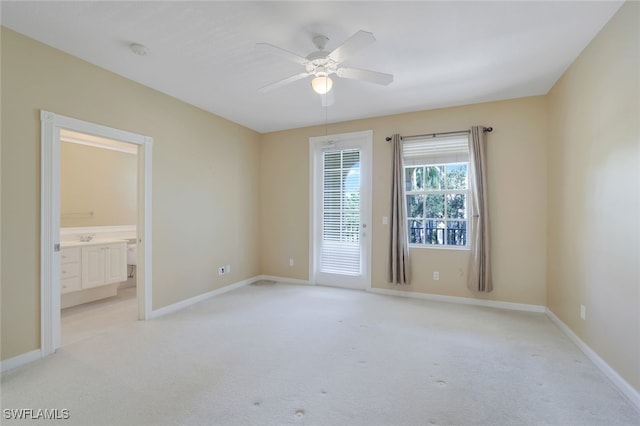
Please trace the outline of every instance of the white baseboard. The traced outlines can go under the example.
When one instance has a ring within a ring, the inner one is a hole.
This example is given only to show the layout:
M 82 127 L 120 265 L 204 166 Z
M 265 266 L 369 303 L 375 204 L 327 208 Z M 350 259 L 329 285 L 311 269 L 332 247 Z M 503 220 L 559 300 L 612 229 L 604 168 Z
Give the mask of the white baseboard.
M 42 358 L 42 353 L 40 349 L 37 349 L 5 360 L 0 363 L 0 372 L 5 373 L 5 372 L 29 363 L 33 362 Z
M 610 379 L 613 383 L 628 400 L 640 411 L 640 392 L 637 390 L 626 381 L 605 361 L 593 350 L 585 343 L 561 320 L 548 308 L 546 308 L 546 314 L 560 329 L 602 372 L 606 377 Z
M 311 285 L 311 283 L 309 280 L 305 280 L 290 278 L 281 277 L 268 275 L 261 275 L 257 277 L 257 279 L 262 280 L 267 280 L 274 281 L 282 283 L 290 284 Z
M 545 313 L 546 307 L 542 305 L 535 305 L 500 301 L 481 299 L 475 299 L 463 297 L 432 294 L 405 291 L 389 289 L 371 288 L 366 291 L 378 294 L 414 298 L 435 301 L 462 304 L 479 306 L 503 309 L 530 312 Z
M 157 318 L 180 310 L 204 300 L 236 289 L 250 284 L 260 279 L 262 279 L 258 276 L 219 288 L 209 292 L 184 300 L 152 311 L 149 319 Z

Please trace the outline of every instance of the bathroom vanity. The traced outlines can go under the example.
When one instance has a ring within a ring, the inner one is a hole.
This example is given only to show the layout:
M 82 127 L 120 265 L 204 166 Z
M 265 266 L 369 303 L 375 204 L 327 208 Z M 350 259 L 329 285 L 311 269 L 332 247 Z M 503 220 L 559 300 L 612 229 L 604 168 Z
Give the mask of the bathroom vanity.
M 62 242 L 60 251 L 61 267 L 61 278 L 60 282 L 61 298 L 61 308 L 64 308 L 116 295 L 119 282 L 127 281 L 127 240 L 94 240 L 86 242 L 76 241 Z

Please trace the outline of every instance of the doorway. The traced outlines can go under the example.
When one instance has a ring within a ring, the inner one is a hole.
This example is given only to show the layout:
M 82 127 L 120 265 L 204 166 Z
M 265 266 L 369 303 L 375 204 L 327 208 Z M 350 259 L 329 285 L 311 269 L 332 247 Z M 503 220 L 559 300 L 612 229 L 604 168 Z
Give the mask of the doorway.
M 137 246 L 137 282 L 136 291 L 138 319 L 144 320 L 151 317 L 151 177 L 152 138 L 121 130 L 60 115 L 46 111 L 41 111 L 41 293 L 41 346 L 42 356 L 47 356 L 55 352 L 61 346 L 61 318 L 60 313 L 61 301 L 60 210 L 60 154 L 61 132 L 69 131 L 136 145 L 138 150 L 137 193 L 137 224 L 135 234 Z
M 310 275 L 313 283 L 361 290 L 370 288 L 370 268 L 371 178 L 372 131 L 359 132 L 310 138 L 311 202 L 311 236 L 310 240 L 311 266 Z
M 61 298 L 61 347 L 101 334 L 112 328 L 137 321 L 138 309 L 136 298 L 136 254 L 138 146 L 133 144 L 60 129 L 60 210 Z

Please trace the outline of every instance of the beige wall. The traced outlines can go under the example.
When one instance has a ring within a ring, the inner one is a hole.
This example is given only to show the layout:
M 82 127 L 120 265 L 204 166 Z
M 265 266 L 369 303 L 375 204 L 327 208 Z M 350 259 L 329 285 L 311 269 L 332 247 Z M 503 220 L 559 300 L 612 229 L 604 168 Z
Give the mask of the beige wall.
M 40 160 L 40 109 L 153 137 L 153 310 L 259 274 L 258 227 L 259 134 L 44 45 L 2 27 L 1 53 L 2 57 L 2 131 L 2 203 L 1 359 L 5 359 L 37 349 L 40 342 L 39 318 Z M 232 265 L 232 273 L 218 278 L 217 266 Z
M 388 285 L 385 278 L 389 227 L 382 224 L 382 217 L 389 215 L 391 156 L 390 144 L 383 139 L 394 133 L 409 135 L 466 129 L 475 124 L 494 126 L 488 142 L 490 199 L 490 210 L 492 218 L 495 291 L 487 295 L 477 295 L 466 288 L 468 250 L 411 249 L 414 282 L 408 287 L 396 287 L 402 290 L 445 295 L 483 298 L 512 302 L 544 305 L 546 297 L 546 187 L 546 101 L 543 96 L 515 100 L 404 114 L 330 125 L 327 130 L 329 135 L 373 129 L 372 286 L 378 288 L 397 288 Z M 309 137 L 324 135 L 325 129 L 321 126 L 263 134 L 261 152 L 261 269 L 264 274 L 304 280 L 309 280 Z M 432 271 L 440 271 L 440 281 L 432 281 Z M 295 266 L 289 267 L 289 257 L 295 257 Z
M 640 192 L 640 3 L 627 2 L 583 52 L 549 93 L 549 234 L 548 307 L 636 389 L 640 389 Z M 586 306 L 586 320 L 580 320 L 580 304 Z
M 60 142 L 60 227 L 115 226 L 113 225 L 135 225 L 137 221 L 137 155 L 129 153 L 68 142 Z M 91 216 L 88 212 L 94 212 Z

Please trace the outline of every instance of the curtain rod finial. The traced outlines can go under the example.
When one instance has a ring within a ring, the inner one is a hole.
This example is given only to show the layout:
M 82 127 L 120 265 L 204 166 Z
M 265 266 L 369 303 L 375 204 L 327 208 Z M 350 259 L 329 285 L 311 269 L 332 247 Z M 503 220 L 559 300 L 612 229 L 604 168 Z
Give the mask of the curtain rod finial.
M 392 140 L 392 138 L 391 137 L 387 137 L 384 139 L 388 142 Z
M 482 130 L 485 132 L 492 132 L 493 130 L 493 128 L 491 127 L 486 127 Z

